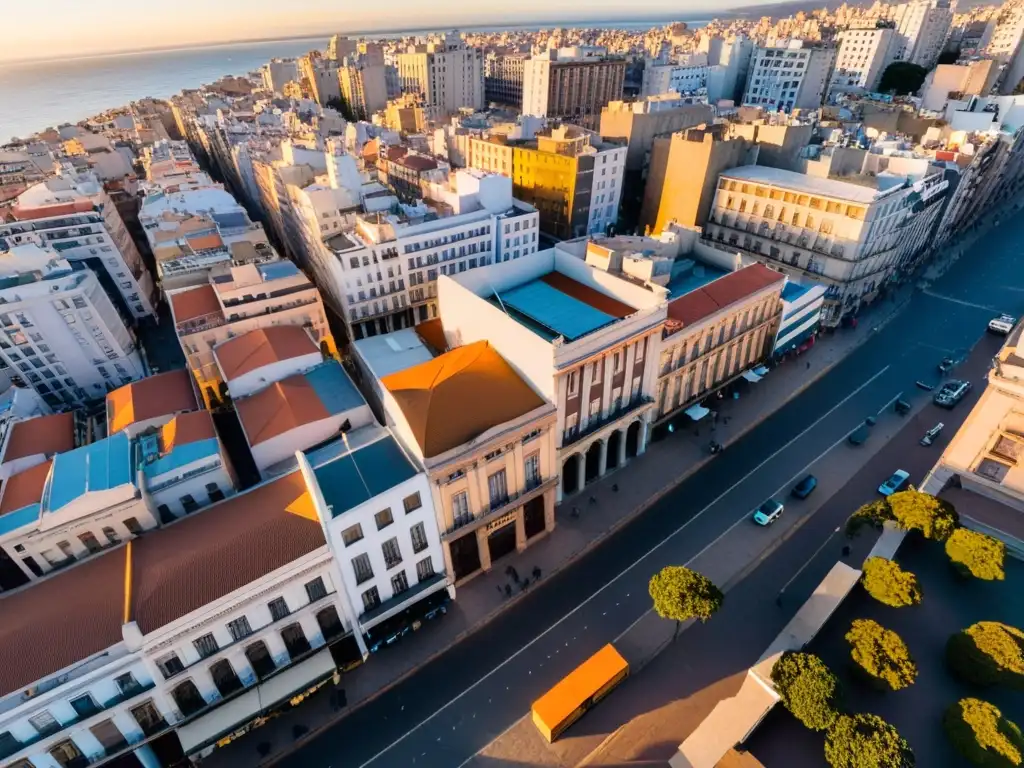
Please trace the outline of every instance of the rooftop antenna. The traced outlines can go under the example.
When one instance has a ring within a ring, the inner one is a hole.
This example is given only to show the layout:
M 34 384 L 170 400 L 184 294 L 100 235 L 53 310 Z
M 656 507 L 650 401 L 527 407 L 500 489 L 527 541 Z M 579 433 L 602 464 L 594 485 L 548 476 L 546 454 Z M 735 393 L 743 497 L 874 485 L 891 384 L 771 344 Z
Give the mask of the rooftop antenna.
M 348 450 L 354 466 L 359 477 L 367 493 L 369 499 L 376 495 L 371 492 L 361 472 L 358 467 L 355 457 L 353 449 L 352 449 L 347 436 L 347 432 L 342 432 L 342 438 L 345 445 Z

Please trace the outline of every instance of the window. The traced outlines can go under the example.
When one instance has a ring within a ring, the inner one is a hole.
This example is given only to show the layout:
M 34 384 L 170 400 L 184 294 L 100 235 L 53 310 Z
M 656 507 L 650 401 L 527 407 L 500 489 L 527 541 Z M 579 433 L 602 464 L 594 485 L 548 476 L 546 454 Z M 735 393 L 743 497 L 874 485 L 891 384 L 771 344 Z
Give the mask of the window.
M 289 615 L 290 611 L 284 598 L 278 597 L 268 603 L 268 607 L 273 621 L 277 621 Z
M 125 673 L 115 677 L 115 684 L 122 695 L 132 695 L 142 690 L 142 686 L 138 682 L 131 673 Z
M 88 531 L 78 535 L 78 537 L 82 543 L 90 553 L 96 553 L 101 551 L 102 547 L 93 533 Z
M 142 530 L 140 525 L 135 517 L 129 517 L 124 520 L 123 523 L 126 529 L 133 535 L 138 535 L 142 533 Z
M 219 650 L 219 645 L 211 632 L 193 641 L 193 643 L 201 658 L 205 658 L 215 653 Z
M 526 457 L 524 464 L 526 485 L 528 489 L 534 488 L 541 483 L 541 479 L 539 463 L 539 452 Z
M 237 641 L 247 636 L 253 632 L 246 616 L 242 616 L 227 623 L 228 630 L 233 640 Z
M 393 595 L 398 595 L 406 591 L 409 587 L 407 577 L 405 571 L 403 570 L 394 575 L 391 579 L 391 584 L 393 592 Z
M 453 524 L 455 528 L 468 524 L 472 520 L 472 516 L 469 511 L 468 504 L 467 492 L 463 491 L 455 494 L 451 497 L 451 502 L 453 517 Z
M 589 411 L 589 415 L 591 419 L 593 419 L 599 416 L 601 409 L 601 398 L 595 398 L 590 402 Z
M 432 558 L 429 556 L 417 562 L 416 566 L 417 576 L 420 582 L 430 578 L 435 574 L 432 562 Z
M 361 525 L 358 523 L 342 531 L 342 541 L 346 547 L 351 545 L 359 541 L 364 537 L 361 529 Z
M 592 365 L 592 376 L 591 380 L 593 384 L 601 381 L 603 369 L 602 360 L 598 358 Z
M 71 706 L 80 717 L 88 717 L 100 711 L 96 703 L 90 694 L 85 694 L 69 701 Z
M 401 563 L 402 558 L 397 538 L 393 537 L 382 544 L 382 551 L 387 569 L 389 569 Z
M 491 507 L 494 508 L 504 505 L 508 499 L 506 473 L 503 468 L 488 477 L 488 485 Z
M 570 437 L 576 434 L 578 422 L 578 415 L 575 413 L 566 415 L 565 420 L 565 431 Z
M 316 602 L 327 596 L 327 590 L 321 576 L 317 578 L 305 584 L 305 589 L 310 602 Z
M 60 730 L 61 726 L 51 714 L 45 710 L 29 718 L 29 722 L 41 735 L 46 735 Z
M 393 523 L 393 517 L 390 508 L 387 508 L 375 514 L 375 521 L 378 530 L 381 530 Z
M 623 370 L 624 364 L 624 354 L 621 352 L 615 352 L 613 355 L 613 371 L 615 374 L 619 373 Z
M 114 528 L 110 527 L 103 527 L 102 531 L 104 535 L 107 539 L 110 544 L 116 544 L 120 542 L 120 539 L 116 532 Z
M 364 611 L 369 611 L 379 606 L 381 602 L 378 590 L 376 587 L 372 587 L 363 593 L 362 598 L 364 607 Z
M 291 659 L 293 660 L 299 656 L 310 651 L 311 647 L 300 625 L 296 623 L 288 626 L 281 630 L 281 636 Z
M 638 362 L 643 361 L 645 352 L 646 340 L 641 340 L 636 343 L 635 352 L 635 361 Z
M 411 494 L 403 499 L 403 504 L 406 515 L 420 508 L 422 504 L 419 492 Z
M 567 374 L 567 397 L 570 398 L 574 397 L 578 394 L 579 384 L 579 378 L 578 371 L 573 370 Z
M 57 744 L 49 749 L 49 753 L 56 763 L 63 768 L 68 768 L 80 765 L 84 757 L 74 742 L 70 740 L 66 740 Z
M 175 653 L 172 653 L 167 656 L 157 660 L 156 664 L 165 678 L 168 679 L 184 670 L 183 664 Z
M 243 685 L 230 663 L 227 659 L 221 659 L 212 665 L 209 669 L 210 674 L 217 689 L 221 696 L 226 697 L 237 691 L 242 689 Z
M 357 584 L 363 583 L 373 577 L 373 573 L 372 568 L 368 554 L 364 553 L 359 555 L 352 560 L 352 564 Z

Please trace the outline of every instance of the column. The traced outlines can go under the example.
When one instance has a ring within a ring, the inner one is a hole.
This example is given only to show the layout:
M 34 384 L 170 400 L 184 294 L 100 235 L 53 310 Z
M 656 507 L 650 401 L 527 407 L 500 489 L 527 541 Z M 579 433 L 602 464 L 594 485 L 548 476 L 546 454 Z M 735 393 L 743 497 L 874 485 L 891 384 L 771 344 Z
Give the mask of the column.
M 599 467 L 598 476 L 601 477 L 607 472 L 607 459 L 608 443 L 606 438 L 600 441 L 600 448 Z
M 196 665 L 188 670 L 195 685 L 198 690 L 207 703 L 213 703 L 219 701 L 222 697 L 214 682 L 207 666 Z M 184 678 L 181 680 L 175 680 L 172 686 L 172 691 L 174 686 L 183 682 Z
M 547 490 L 544 494 L 545 531 L 549 533 L 555 529 L 555 515 L 556 493 L 551 490 Z
M 112 721 L 128 742 L 132 743 L 140 741 L 144 738 L 144 733 L 132 715 L 127 711 L 120 711 L 113 714 Z
M 277 667 L 285 666 L 289 663 L 290 659 L 287 649 L 279 631 L 275 631 L 267 634 L 260 638 L 266 645 L 269 652 Z
M 648 423 L 645 417 L 640 422 L 640 428 L 638 436 L 638 440 L 637 455 L 643 455 L 646 449 L 648 432 Z
M 484 525 L 476 529 L 475 534 L 477 543 L 480 562 L 482 571 L 486 572 L 490 570 L 492 565 L 487 538 L 487 533 Z
M 577 492 L 581 492 L 585 486 L 586 477 L 585 473 L 586 467 L 586 454 L 582 452 L 576 456 L 578 456 L 577 467 Z
M 299 623 L 311 647 L 316 648 L 323 646 L 325 642 L 320 626 L 313 614 L 306 614 L 299 619 Z
M 70 732 L 70 738 L 82 753 L 92 761 L 106 754 L 103 746 L 95 736 L 88 729 L 83 728 Z
M 34 581 L 40 578 L 33 573 L 23 561 L 23 558 L 27 556 L 27 553 L 15 553 L 7 552 L 8 555 L 30 581 Z M 38 555 L 33 555 L 33 559 L 38 563 L 41 561 L 40 567 L 45 570 L 49 568 L 49 564 Z
M 527 538 L 525 532 L 524 507 L 520 506 L 516 511 L 515 525 L 516 537 L 516 548 L 517 552 L 522 552 L 527 547 Z
M 620 431 L 620 439 L 618 445 L 618 467 L 623 467 L 626 463 L 626 452 L 628 431 L 628 427 Z
M 143 767 L 144 768 L 161 768 L 161 764 L 154 751 L 148 744 L 144 744 L 135 749 L 134 753 Z
M 159 685 L 150 692 L 154 706 L 168 724 L 172 724 L 176 722 L 180 719 L 180 714 L 174 701 L 168 693 L 164 693 Z
M 240 680 L 245 687 L 250 687 L 258 681 L 255 672 L 252 667 L 242 648 L 235 649 L 226 657 Z

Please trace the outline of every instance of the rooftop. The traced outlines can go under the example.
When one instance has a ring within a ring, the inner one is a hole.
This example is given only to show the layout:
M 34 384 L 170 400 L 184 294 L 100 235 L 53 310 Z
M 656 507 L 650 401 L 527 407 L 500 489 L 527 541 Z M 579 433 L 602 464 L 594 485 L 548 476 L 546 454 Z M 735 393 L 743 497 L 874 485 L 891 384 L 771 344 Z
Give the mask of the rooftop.
M 695 261 L 691 259 L 681 258 L 674 262 L 669 282 L 666 286 L 670 297 L 680 297 L 698 289 L 730 273 L 729 271 L 710 264 Z
M 427 361 L 431 360 L 433 356 L 415 329 L 404 329 L 387 334 L 365 338 L 352 343 L 374 376 L 379 379 Z
M 770 286 L 785 281 L 784 275 L 760 264 L 753 264 L 719 278 L 670 302 L 668 306 L 668 318 L 671 324 L 677 324 L 683 327 L 692 325 L 709 316 Z
M 29 456 L 42 454 L 48 456 L 72 450 L 75 444 L 74 429 L 74 414 L 70 412 L 60 414 L 41 416 L 15 423 L 11 430 L 6 450 L 3 457 L 4 463 Z
M 222 314 L 222 308 L 216 292 L 212 285 L 208 284 L 172 293 L 169 297 L 175 323 L 182 323 L 213 314 Z
M 112 436 L 54 457 L 52 476 L 41 501 L 44 512 L 56 512 L 77 499 L 91 492 L 104 491 L 135 482 L 131 452 L 131 442 L 125 433 L 120 432 Z
M 139 460 L 146 477 L 154 478 L 210 456 L 220 455 L 220 446 L 211 413 L 206 410 L 179 414 L 153 434 L 141 435 L 138 442 Z
M 39 516 L 39 506 L 53 460 L 48 460 L 40 464 L 11 476 L 2 486 L 0 500 L 0 534 L 4 534 L 36 521 Z
M 197 410 L 198 406 L 191 377 L 187 370 L 179 369 L 151 376 L 131 383 L 109 393 L 106 399 L 108 434 L 116 433 L 136 423 L 181 412 Z
M 391 393 L 402 412 L 424 457 L 430 458 L 469 442 L 492 428 L 524 415 L 546 403 L 514 370 L 487 341 L 479 341 L 443 354 L 431 360 L 386 377 L 381 381 Z
M 380 430 L 381 438 L 354 448 L 314 468 L 316 479 L 333 518 L 416 476 L 417 471 L 394 438 L 384 430 Z
M 634 313 L 635 309 L 559 272 L 551 272 L 498 295 L 492 295 L 488 301 L 512 315 L 519 322 L 550 342 L 561 336 L 570 342 Z
M 226 341 L 215 347 L 214 353 L 225 378 L 229 382 L 250 372 L 271 364 L 311 354 L 319 354 L 319 349 L 302 326 L 285 325 L 253 330 Z
M 796 191 L 821 195 L 837 199 L 869 204 L 886 195 L 893 187 L 881 190 L 860 184 L 829 178 L 822 178 L 786 170 L 755 165 L 749 165 L 731 169 L 720 174 L 722 178 L 768 184 Z

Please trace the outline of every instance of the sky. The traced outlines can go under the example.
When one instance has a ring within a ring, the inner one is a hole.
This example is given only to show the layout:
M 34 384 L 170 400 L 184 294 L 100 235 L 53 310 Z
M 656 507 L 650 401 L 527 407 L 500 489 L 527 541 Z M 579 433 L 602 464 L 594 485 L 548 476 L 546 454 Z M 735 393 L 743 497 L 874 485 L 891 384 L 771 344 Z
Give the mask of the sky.
M 381 4 L 343 0 L 172 0 L 127 4 L 120 0 L 25 0 L 4 4 L 3 24 L 11 32 L 0 47 L 0 61 L 54 56 L 71 56 L 159 47 L 349 31 L 378 31 L 448 27 L 473 24 L 518 24 L 581 18 L 581 13 L 593 20 L 622 19 L 625 11 L 643 18 L 693 17 L 707 11 L 756 4 L 757 0 L 643 0 L 628 4 L 618 0 L 589 0 L 585 5 L 569 0 L 517 0 L 513 3 L 471 4 L 449 0 L 388 0 Z

